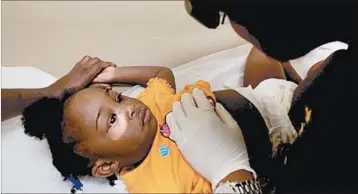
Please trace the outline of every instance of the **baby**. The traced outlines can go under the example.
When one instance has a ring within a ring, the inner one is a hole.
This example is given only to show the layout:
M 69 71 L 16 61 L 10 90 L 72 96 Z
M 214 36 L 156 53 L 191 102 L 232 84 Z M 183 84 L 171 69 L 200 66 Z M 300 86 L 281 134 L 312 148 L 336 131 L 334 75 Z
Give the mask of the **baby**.
M 109 177 L 113 182 L 115 173 L 119 172 L 120 176 L 130 193 L 212 193 L 211 184 L 200 175 L 185 161 L 175 143 L 170 138 L 170 130 L 165 123 L 165 117 L 171 110 L 174 101 L 179 100 L 183 93 L 192 92 L 193 88 L 200 88 L 214 104 L 216 99 L 207 82 L 199 81 L 195 84 L 186 86 L 181 92 L 175 93 L 175 80 L 171 70 L 164 67 L 109 67 L 96 78 L 95 82 L 110 83 L 116 82 L 138 84 L 147 88 L 136 98 L 125 96 L 112 90 L 97 88 L 87 88 L 61 100 L 53 98 L 44 98 L 40 99 L 25 109 L 22 120 L 27 134 L 42 139 L 46 137 L 53 157 L 53 163 L 62 176 L 72 181 L 77 188 L 80 183 L 76 177 L 88 175 L 96 177 Z
M 241 128 L 247 146 L 251 164 L 258 175 L 269 176 L 271 169 L 270 165 L 271 149 L 275 150 L 278 145 L 269 145 L 272 138 L 278 136 L 284 139 L 291 134 L 290 129 L 284 126 L 270 133 L 270 126 L 266 126 L 262 116 L 258 112 L 255 106 L 237 92 L 230 90 L 211 92 L 209 83 L 200 80 L 196 84 L 188 85 L 181 91 L 176 93 L 174 76 L 170 69 L 163 67 L 150 67 L 109 67 L 96 77 L 94 81 L 100 83 L 124 83 L 137 84 L 147 88 L 136 99 L 122 95 L 112 90 L 97 88 L 87 88 L 61 100 L 53 98 L 42 98 L 26 108 L 23 114 L 23 124 L 25 128 L 25 133 L 42 139 L 47 138 L 53 159 L 53 163 L 62 176 L 71 181 L 77 190 L 82 186 L 77 177 L 88 175 L 96 177 L 108 178 L 112 186 L 116 178 L 115 173 L 119 172 L 120 176 L 130 193 L 212 193 L 211 184 L 200 175 L 186 162 L 175 143 L 170 138 L 170 130 L 165 122 L 166 115 L 171 111 L 173 103 L 180 100 L 182 94 L 192 92 L 194 88 L 200 89 L 209 98 L 208 103 L 216 104 L 216 96 L 227 108 L 234 109 L 231 113 Z

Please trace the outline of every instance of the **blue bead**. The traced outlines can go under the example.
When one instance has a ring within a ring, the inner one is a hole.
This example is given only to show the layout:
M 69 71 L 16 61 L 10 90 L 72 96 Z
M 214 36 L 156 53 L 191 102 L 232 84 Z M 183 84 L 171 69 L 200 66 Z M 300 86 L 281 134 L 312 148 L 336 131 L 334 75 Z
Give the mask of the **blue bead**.
M 83 184 L 76 178 L 75 178 L 71 175 L 68 179 L 73 185 L 76 190 L 82 190 Z

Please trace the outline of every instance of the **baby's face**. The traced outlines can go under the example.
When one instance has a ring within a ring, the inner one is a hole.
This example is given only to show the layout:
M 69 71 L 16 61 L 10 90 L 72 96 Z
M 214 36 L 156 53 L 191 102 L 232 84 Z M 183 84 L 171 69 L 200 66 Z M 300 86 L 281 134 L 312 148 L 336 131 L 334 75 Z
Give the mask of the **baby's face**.
M 87 88 L 77 93 L 68 100 L 65 105 L 64 119 L 65 123 L 64 129 L 65 137 L 71 137 L 81 143 L 76 148 L 76 152 L 81 155 L 94 159 L 116 160 L 122 165 L 130 165 L 139 161 L 144 158 L 150 148 L 155 136 L 157 128 L 157 121 L 147 106 L 140 101 L 136 99 L 124 96 L 112 90 L 108 90 L 97 88 Z

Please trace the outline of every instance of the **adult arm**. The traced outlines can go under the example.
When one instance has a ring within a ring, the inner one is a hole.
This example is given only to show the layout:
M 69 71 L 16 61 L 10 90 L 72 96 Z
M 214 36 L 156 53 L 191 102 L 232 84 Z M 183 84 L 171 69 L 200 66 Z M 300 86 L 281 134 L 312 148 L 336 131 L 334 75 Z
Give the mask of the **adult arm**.
M 25 107 L 32 103 L 35 99 L 47 96 L 55 96 L 58 94 L 53 93 L 47 88 L 41 88 L 39 89 L 2 89 L 1 101 L 2 101 L 1 111 L 2 113 L 1 120 L 3 121 L 9 119 L 18 115 L 22 112 Z
M 105 68 L 111 66 L 115 66 L 111 63 L 105 62 L 97 58 L 93 58 L 86 56 L 78 62 L 70 72 L 48 87 L 36 89 L 2 89 L 1 102 L 2 100 L 1 113 L 2 111 L 1 120 L 3 121 L 14 117 L 20 115 L 24 108 L 31 104 L 35 100 L 42 97 L 53 97 L 62 98 L 65 94 L 75 92 L 89 85 L 96 76 Z

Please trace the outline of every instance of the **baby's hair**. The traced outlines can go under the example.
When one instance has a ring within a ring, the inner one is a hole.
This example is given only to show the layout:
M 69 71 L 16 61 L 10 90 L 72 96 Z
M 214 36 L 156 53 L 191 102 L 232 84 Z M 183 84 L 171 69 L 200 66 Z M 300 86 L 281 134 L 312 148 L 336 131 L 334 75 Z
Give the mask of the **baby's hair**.
M 22 123 L 25 129 L 25 133 L 28 135 L 36 138 L 42 140 L 46 137 L 52 156 L 53 164 L 61 174 L 65 180 L 71 177 L 78 179 L 79 176 L 92 175 L 91 171 L 90 160 L 87 158 L 79 155 L 75 153 L 74 148 L 77 142 L 65 143 L 63 139 L 63 124 L 64 104 L 70 95 L 66 95 L 63 99 L 43 97 L 37 100 L 27 107 L 25 109 L 22 114 Z M 107 178 L 110 182 L 110 186 L 114 186 L 114 181 L 118 178 L 114 175 Z

